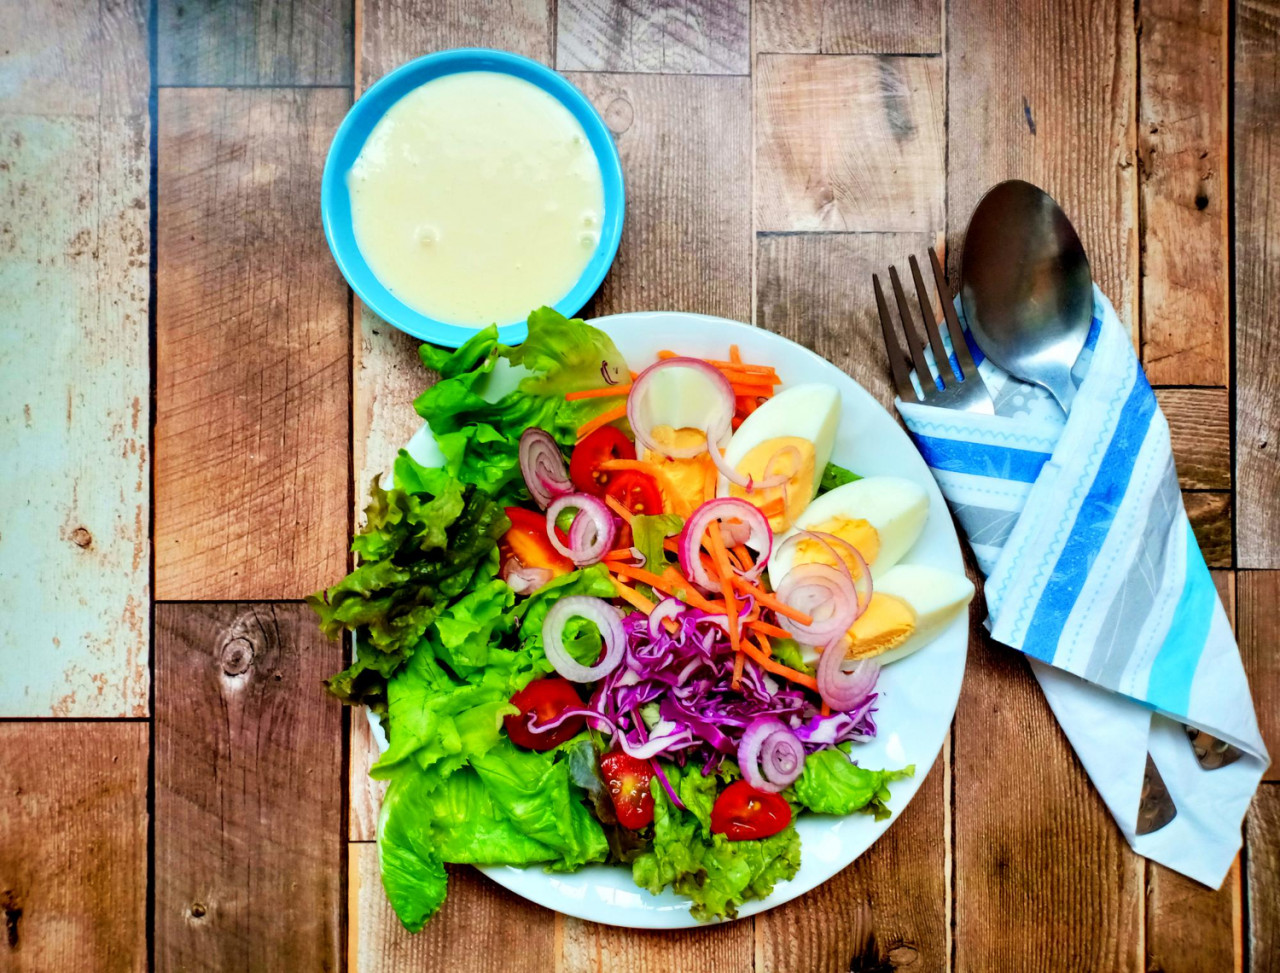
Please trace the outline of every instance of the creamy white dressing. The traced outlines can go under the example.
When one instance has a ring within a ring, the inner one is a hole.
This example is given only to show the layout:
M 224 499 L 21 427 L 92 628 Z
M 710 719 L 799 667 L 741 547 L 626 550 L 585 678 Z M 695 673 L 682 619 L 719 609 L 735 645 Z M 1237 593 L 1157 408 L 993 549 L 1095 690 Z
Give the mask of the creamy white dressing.
M 356 241 L 372 272 L 401 302 L 445 323 L 475 327 L 521 321 L 537 306 L 554 304 L 573 287 L 597 246 L 604 207 L 603 179 L 598 161 L 581 125 L 561 102 L 529 82 L 496 72 L 466 72 L 444 76 L 420 86 L 396 102 L 376 125 L 347 176 Z

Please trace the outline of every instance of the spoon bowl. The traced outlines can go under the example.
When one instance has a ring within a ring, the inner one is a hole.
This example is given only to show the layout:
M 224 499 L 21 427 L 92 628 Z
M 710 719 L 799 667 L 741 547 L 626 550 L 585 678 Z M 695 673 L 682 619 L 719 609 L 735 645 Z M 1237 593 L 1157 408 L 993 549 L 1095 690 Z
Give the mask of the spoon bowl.
M 1065 213 L 1047 193 L 1027 182 L 1013 179 L 996 185 L 979 201 L 966 230 L 961 266 L 961 302 L 976 343 L 993 362 L 1013 376 L 1046 388 L 1067 412 L 1076 391 L 1070 372 L 1083 347 L 1090 329 L 1093 305 L 1091 267 L 1077 234 Z

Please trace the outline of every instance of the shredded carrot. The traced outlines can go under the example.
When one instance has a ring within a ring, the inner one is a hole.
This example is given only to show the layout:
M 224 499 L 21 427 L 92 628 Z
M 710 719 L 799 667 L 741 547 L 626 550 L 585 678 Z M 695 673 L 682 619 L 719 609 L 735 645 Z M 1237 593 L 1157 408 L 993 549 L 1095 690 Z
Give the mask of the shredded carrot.
M 743 381 L 735 381 L 731 379 L 730 384 L 735 396 L 745 398 L 770 398 L 774 393 L 772 386 Z
M 708 602 L 695 593 L 691 585 L 670 567 L 660 576 L 642 568 L 620 562 L 611 565 L 611 570 L 627 578 L 647 584 L 656 590 L 678 597 L 697 608 L 714 612 L 719 611 Z
M 750 623 L 751 627 L 755 630 L 758 635 L 763 633 L 774 637 L 784 639 L 791 638 L 791 635 L 785 630 L 777 626 L 759 619 L 755 619 Z
M 677 596 L 694 607 L 712 614 L 718 614 L 725 613 L 726 609 L 723 603 L 709 600 L 703 597 L 683 575 L 671 566 L 667 566 L 662 574 L 665 582 L 671 589 L 671 593 L 675 594 L 677 589 L 683 589 L 683 594 Z
M 631 370 L 630 375 L 632 382 L 639 378 L 640 373 L 633 370 Z
M 607 494 L 604 498 L 606 505 L 626 523 L 629 525 L 632 523 L 632 513 L 617 500 Z
M 756 636 L 761 649 L 767 657 L 772 657 L 772 646 L 767 636 L 757 631 Z
M 585 423 L 579 428 L 577 438 L 579 442 L 598 429 L 613 422 L 626 417 L 626 404 L 622 403 L 604 412 Z
M 765 654 L 748 640 L 744 640 L 742 644 L 742 650 L 754 661 L 767 671 L 780 675 L 798 684 L 817 691 L 816 679 L 810 676 L 777 662 Z
M 603 560 L 630 560 L 635 557 L 630 549 L 617 549 L 607 552 L 604 556 Z
M 745 655 L 740 647 L 735 652 L 735 656 L 731 686 L 735 690 L 739 688 L 741 683 L 741 678 L 744 666 Z
M 750 374 L 767 376 L 772 379 L 778 376 L 773 366 L 769 366 L 722 360 L 706 359 L 700 359 L 713 366 L 722 370 L 736 371 Z M 670 350 L 660 350 L 657 354 L 658 359 L 663 360 L 678 357 L 689 357 Z M 780 380 L 776 383 L 780 385 Z
M 739 544 L 733 548 L 733 552 L 737 557 L 741 567 L 745 570 L 750 569 L 754 564 L 754 560 L 751 556 L 747 548 L 743 545 Z
M 655 604 L 638 592 L 626 585 L 614 575 L 609 576 L 619 597 L 638 610 L 649 615 L 656 607 Z M 669 633 L 674 633 L 678 627 L 674 619 L 669 618 L 664 621 L 664 626 Z
M 674 537 L 665 537 L 663 544 L 665 550 L 678 554 L 679 548 L 678 540 Z
M 605 471 L 620 471 L 629 470 L 642 472 L 654 477 L 662 493 L 677 508 L 675 512 L 687 516 L 690 510 L 687 500 L 683 497 L 662 468 L 658 465 L 647 461 L 618 459 L 620 460 L 605 460 L 598 465 L 598 469 Z
M 762 587 L 738 576 L 730 579 L 732 585 L 744 593 L 752 596 L 760 603 L 778 613 L 803 625 L 812 624 L 812 617 L 789 606 L 772 595 L 764 591 Z
M 569 392 L 565 396 L 566 401 L 576 401 L 585 399 L 602 398 L 627 395 L 632 387 L 630 383 L 617 385 Z
M 829 704 L 824 701 L 821 705 L 820 712 L 821 716 L 826 717 L 830 715 L 830 708 Z
M 720 530 L 719 521 L 711 520 L 707 528 L 706 536 L 710 544 L 710 550 L 726 602 L 730 643 L 735 652 L 740 654 L 740 621 L 736 597 L 733 592 L 733 580 L 736 576 L 730 567 L 727 553 Z
M 742 360 L 739 347 L 736 343 L 729 346 L 729 360 L 735 364 L 741 364 Z

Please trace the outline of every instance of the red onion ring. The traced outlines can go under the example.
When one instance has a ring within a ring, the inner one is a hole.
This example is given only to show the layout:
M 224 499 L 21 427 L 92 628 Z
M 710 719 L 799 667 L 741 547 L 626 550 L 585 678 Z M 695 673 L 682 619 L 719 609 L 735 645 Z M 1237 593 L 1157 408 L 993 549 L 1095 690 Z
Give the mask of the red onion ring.
M 659 638 L 661 634 L 660 630 L 663 623 L 666 619 L 675 617 L 685 609 L 685 605 L 677 598 L 666 598 L 653 609 L 648 618 L 648 627 L 651 638 Z
M 627 418 L 638 445 L 656 453 L 672 458 L 691 458 L 709 450 L 714 454 L 716 448 L 729 434 L 735 407 L 733 390 L 728 380 L 719 370 L 702 360 L 685 357 L 677 357 L 659 361 L 645 369 L 633 382 L 627 398 Z M 705 378 L 712 387 L 717 407 L 708 415 L 705 429 L 705 442 L 686 447 L 660 446 L 653 440 L 644 412 L 655 376 L 670 368 L 685 368 L 695 371 Z
M 519 443 L 519 464 L 526 486 L 537 505 L 544 509 L 557 497 L 573 492 L 573 486 L 568 474 L 560 448 L 551 435 L 544 430 L 536 427 L 530 427 L 522 433 Z
M 737 754 L 739 766 L 745 780 L 755 789 L 772 793 L 780 792 L 802 775 L 805 758 L 804 746 L 794 733 L 775 717 L 758 717 L 743 730 Z
M 779 550 L 798 543 L 802 539 L 810 539 L 820 544 L 828 550 L 834 559 L 837 569 L 842 570 L 849 579 L 857 598 L 858 610 L 854 620 L 861 616 L 869 604 L 873 589 L 873 582 L 869 565 L 857 549 L 845 539 L 830 533 L 802 529 L 788 536 L 779 547 Z M 859 575 L 855 578 L 849 566 L 850 560 L 858 567 Z M 842 549 L 847 557 L 843 556 L 837 548 Z
M 780 601 L 813 619 L 809 624 L 804 624 L 780 614 L 778 618 L 780 624 L 803 644 L 822 645 L 845 634 L 859 615 L 858 597 L 847 571 L 841 571 L 830 565 L 815 562 L 803 564 L 793 568 L 783 579 L 776 592 Z
M 586 494 L 572 493 L 556 498 L 546 509 L 547 537 L 554 548 L 579 566 L 598 563 L 611 548 L 617 534 L 617 524 L 614 516 L 602 500 Z M 568 533 L 568 546 L 559 540 L 555 527 L 556 521 L 562 511 L 571 507 L 577 511 Z
M 542 631 L 545 656 L 559 674 L 570 681 L 585 683 L 597 681 L 612 672 L 622 660 L 625 648 L 626 638 L 620 613 L 609 603 L 598 597 L 582 595 L 563 597 L 551 608 L 543 622 Z M 564 644 L 564 634 L 569 621 L 576 616 L 596 624 L 605 648 L 600 660 L 593 666 L 584 666 L 572 657 Z
M 507 559 L 503 565 L 500 576 L 512 589 L 517 595 L 527 595 L 540 588 L 552 579 L 553 574 L 548 568 L 526 567 L 517 559 L 513 557 Z
M 722 590 L 721 584 L 710 576 L 702 562 L 700 551 L 704 535 L 713 522 L 720 522 L 726 546 L 746 544 L 762 553 L 756 567 L 766 564 L 772 551 L 773 535 L 768 520 L 757 506 L 739 498 L 718 498 L 702 503 L 691 515 L 684 525 L 678 540 L 677 551 L 681 566 L 690 580 L 708 590 L 718 592 Z
M 862 659 L 857 661 L 851 671 L 846 672 L 843 667 L 846 660 L 847 644 L 843 639 L 835 639 L 824 648 L 819 659 L 816 672 L 816 679 L 820 695 L 833 711 L 848 711 L 864 701 L 876 684 L 881 665 L 873 659 Z

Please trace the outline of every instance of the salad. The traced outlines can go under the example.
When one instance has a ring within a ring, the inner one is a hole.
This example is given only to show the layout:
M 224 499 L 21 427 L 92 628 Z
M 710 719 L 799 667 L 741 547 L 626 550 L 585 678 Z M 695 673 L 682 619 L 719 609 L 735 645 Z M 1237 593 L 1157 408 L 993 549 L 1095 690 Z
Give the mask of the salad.
M 429 468 L 401 450 L 389 481 L 374 479 L 364 527 L 351 543 L 359 564 L 342 582 L 309 598 L 327 635 L 354 634 L 353 665 L 326 682 L 333 695 L 377 712 L 390 744 L 370 773 L 389 782 L 380 814 L 378 844 L 384 888 L 403 925 L 416 932 L 445 900 L 447 863 L 537 865 L 559 872 L 605 862 L 629 866 L 636 884 L 656 894 L 668 887 L 688 897 L 697 919 L 725 918 L 796 873 L 800 859 L 797 814 L 888 816 L 889 785 L 914 769 L 861 767 L 857 747 L 874 736 L 879 667 L 930 642 L 968 604 L 974 589 L 962 575 L 899 562 L 922 532 L 929 505 L 923 489 L 906 479 L 858 476 L 830 461 L 840 415 L 839 391 L 824 385 L 787 385 L 770 365 L 743 361 L 735 347 L 714 361 L 662 350 L 653 362 L 626 362 L 606 333 L 544 307 L 529 316 L 527 340 L 510 348 L 488 327 L 454 352 L 423 345 L 421 359 L 441 377 L 414 402 L 445 460 Z

